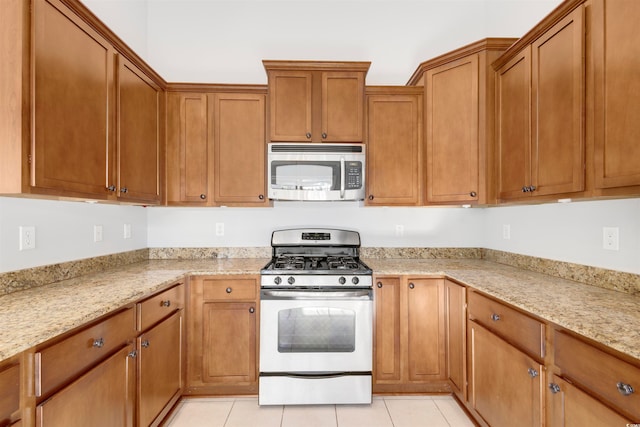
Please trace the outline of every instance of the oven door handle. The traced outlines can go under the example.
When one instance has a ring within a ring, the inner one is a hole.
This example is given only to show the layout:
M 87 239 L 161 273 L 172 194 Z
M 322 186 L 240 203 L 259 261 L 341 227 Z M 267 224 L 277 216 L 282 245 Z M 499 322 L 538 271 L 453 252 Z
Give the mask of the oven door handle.
M 340 157 L 340 181 L 341 179 L 340 186 L 340 198 L 344 200 L 345 194 L 345 161 L 344 157 Z
M 364 289 L 337 291 L 314 291 L 306 290 L 302 291 L 286 290 L 267 290 L 263 289 L 261 292 L 261 300 L 373 300 L 373 294 L 371 289 Z

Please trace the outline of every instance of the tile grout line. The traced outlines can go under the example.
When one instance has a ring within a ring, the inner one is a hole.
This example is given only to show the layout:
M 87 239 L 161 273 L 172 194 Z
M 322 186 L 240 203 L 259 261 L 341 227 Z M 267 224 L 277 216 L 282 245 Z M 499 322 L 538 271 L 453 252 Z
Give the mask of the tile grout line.
M 231 408 L 229 410 L 226 416 L 225 420 L 223 424 L 223 427 L 227 427 L 226 426 L 229 420 L 231 413 L 232 412 L 236 402 L 236 400 L 235 398 L 232 402 Z
M 432 400 L 434 403 L 438 411 L 442 416 L 447 424 L 448 425 L 451 427 L 452 426 L 450 421 L 446 415 L 443 412 L 438 404 L 436 400 Z
M 395 424 L 393 418 L 387 405 L 387 403 L 386 399 L 382 398 L 382 400 L 384 404 L 386 410 L 392 425 L 392 427 L 395 427 Z

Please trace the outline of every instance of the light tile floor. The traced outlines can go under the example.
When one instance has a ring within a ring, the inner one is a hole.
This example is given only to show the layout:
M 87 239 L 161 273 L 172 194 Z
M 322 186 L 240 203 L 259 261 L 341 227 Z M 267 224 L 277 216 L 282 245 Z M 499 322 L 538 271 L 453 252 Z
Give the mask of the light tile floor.
M 172 427 L 348 427 L 470 427 L 474 426 L 455 400 L 449 396 L 387 396 L 374 398 L 372 405 L 323 405 L 259 406 L 256 398 L 192 398 L 183 400 L 165 426 Z

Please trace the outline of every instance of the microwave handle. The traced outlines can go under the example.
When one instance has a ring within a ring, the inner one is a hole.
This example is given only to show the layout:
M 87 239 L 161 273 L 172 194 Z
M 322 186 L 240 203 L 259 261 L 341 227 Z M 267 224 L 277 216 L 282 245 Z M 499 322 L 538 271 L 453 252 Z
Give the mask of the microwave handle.
M 345 194 L 345 161 L 344 157 L 341 157 L 340 160 L 340 198 L 344 200 Z

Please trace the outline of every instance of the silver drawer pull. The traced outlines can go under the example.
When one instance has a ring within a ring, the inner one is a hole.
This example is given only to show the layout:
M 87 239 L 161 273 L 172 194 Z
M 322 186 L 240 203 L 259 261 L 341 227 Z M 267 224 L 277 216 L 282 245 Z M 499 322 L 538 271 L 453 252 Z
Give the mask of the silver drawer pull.
M 622 382 L 618 382 L 617 384 L 617 388 L 621 395 L 626 396 L 628 396 L 634 393 L 634 388 L 629 384 L 624 383 Z
M 96 348 L 102 348 L 104 344 L 104 342 L 103 338 L 99 338 L 94 340 L 92 346 Z
M 491 316 L 491 320 L 495 321 L 499 321 L 500 319 L 501 318 L 499 314 L 493 313 Z
M 170 307 L 171 303 L 170 300 L 164 300 L 162 301 L 161 301 L 160 305 L 163 307 Z
M 561 391 L 561 389 L 559 385 L 555 383 L 550 383 L 549 386 L 549 388 L 553 394 L 555 394 Z
M 146 348 L 147 348 L 151 345 L 150 344 L 149 340 L 143 340 L 141 343 L 141 347 Z
M 226 293 L 230 294 L 232 292 L 232 288 L 231 287 L 227 287 L 226 289 Z
M 538 371 L 532 368 L 528 368 L 528 373 L 530 376 L 530 377 L 534 378 L 538 376 Z
M 128 357 L 132 358 L 136 358 L 137 356 L 137 352 L 138 351 L 134 350 L 128 353 Z

